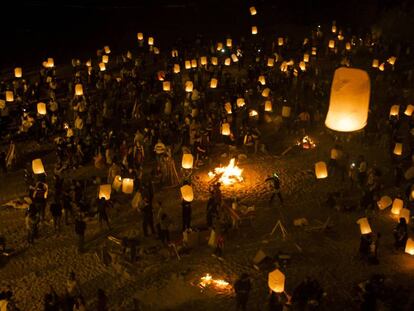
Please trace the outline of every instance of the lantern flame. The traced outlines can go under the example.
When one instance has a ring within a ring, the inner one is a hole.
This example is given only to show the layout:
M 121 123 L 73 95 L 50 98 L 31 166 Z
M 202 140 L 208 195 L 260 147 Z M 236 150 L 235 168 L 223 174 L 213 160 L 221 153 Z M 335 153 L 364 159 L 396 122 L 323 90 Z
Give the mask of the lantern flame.
M 242 182 L 243 180 L 242 174 L 243 170 L 238 167 L 235 163 L 235 158 L 232 158 L 227 166 L 223 167 L 218 167 L 208 173 L 209 178 L 213 178 L 219 175 L 221 175 L 219 181 L 225 185 L 231 185 L 237 182 Z

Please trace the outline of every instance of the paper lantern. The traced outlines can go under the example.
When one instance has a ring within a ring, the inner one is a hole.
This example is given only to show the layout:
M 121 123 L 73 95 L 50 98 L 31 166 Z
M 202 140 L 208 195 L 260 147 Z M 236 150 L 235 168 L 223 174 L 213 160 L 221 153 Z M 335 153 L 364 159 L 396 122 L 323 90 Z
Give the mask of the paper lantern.
M 139 32 L 138 34 L 137 32 L 137 38 L 140 42 L 141 41 L 145 38 L 144 37 L 143 33 Z
M 46 105 L 45 103 L 41 102 L 40 101 L 37 105 L 37 111 L 39 115 L 45 115 L 47 114 Z
M 200 59 L 200 64 L 204 66 L 207 65 L 207 57 L 206 56 L 202 56 Z
M 216 78 L 212 78 L 210 82 L 210 88 L 217 88 L 218 80 Z
M 154 38 L 152 37 L 148 37 L 148 44 L 149 46 L 153 46 L 154 44 Z
M 212 57 L 211 60 L 212 65 L 217 66 L 218 64 L 218 58 L 216 57 Z
M 303 72 L 306 71 L 306 65 L 304 61 L 302 61 L 299 63 L 299 67 Z
M 231 132 L 230 128 L 230 124 L 228 123 L 223 123 L 222 125 L 221 134 L 225 136 L 229 136 Z
M 258 112 L 255 110 L 250 110 L 249 113 L 249 117 L 254 117 L 258 116 Z
M 267 112 L 271 112 L 273 110 L 272 107 L 272 102 L 269 100 L 268 99 L 265 103 L 265 108 L 263 109 Z
M 190 60 L 186 60 L 185 63 L 185 69 L 191 69 L 191 61 Z
M 398 105 L 393 105 L 390 110 L 390 116 L 398 116 L 399 114 L 399 110 L 400 106 Z
M 171 51 L 171 55 L 173 58 L 178 57 L 178 50 L 174 49 Z
M 365 127 L 367 123 L 370 94 L 370 82 L 368 74 L 364 70 L 342 67 L 335 70 L 331 91 L 329 108 L 324 125 L 333 130 L 343 132 L 350 132 L 359 130 Z
M 32 169 L 34 174 L 44 174 L 45 172 L 45 170 L 41 159 L 36 159 L 32 161 Z
M 332 25 L 331 29 L 332 33 L 336 33 L 337 29 L 336 25 Z
M 233 39 L 229 38 L 227 39 L 226 40 L 226 46 L 230 48 L 232 47 L 232 40 Z
M 347 42 L 345 46 L 346 50 L 349 51 L 351 50 L 351 43 L 349 42 Z
M 189 185 L 186 185 L 182 186 L 180 190 L 181 190 L 181 194 L 183 199 L 188 202 L 192 202 L 194 198 L 193 190 L 191 186 Z
M 191 67 L 193 68 L 197 68 L 197 60 L 196 59 L 192 59 L 191 62 Z
M 180 73 L 180 65 L 178 64 L 174 64 L 173 68 L 173 72 L 176 74 Z
M 282 117 L 283 117 L 287 118 L 290 117 L 291 111 L 291 107 L 289 106 L 283 106 L 282 109 Z
M 317 48 L 316 47 L 312 47 L 311 54 L 314 56 L 318 55 L 317 54 Z
M 394 65 L 397 59 L 395 56 L 391 56 L 393 57 L 390 57 L 387 61 L 390 65 Z
M 165 104 L 164 110 L 164 114 L 169 115 L 170 115 L 172 110 L 172 106 L 171 101 L 167 101 Z
M 52 58 L 48 58 L 46 63 L 46 67 L 49 68 L 53 68 L 54 66 L 54 59 Z
M 6 102 L 13 102 L 14 100 L 14 95 L 13 91 L 7 91 L 6 90 L 5 95 Z
M 273 67 L 274 65 L 274 58 L 268 58 L 267 65 L 269 67 Z
M 315 163 L 315 174 L 317 179 L 323 179 L 327 177 L 328 177 L 328 172 L 326 163 L 322 161 Z
M 340 32 L 337 37 L 339 41 L 340 39 L 340 41 L 344 40 L 344 37 L 342 33 Z
M 111 191 L 112 189 L 110 184 L 103 184 L 105 185 L 101 185 L 100 184 L 98 197 L 99 199 L 104 198 L 105 200 L 109 200 L 111 195 Z
M 395 146 L 393 152 L 394 154 L 400 156 L 402 155 L 403 145 L 402 143 L 395 143 Z
M 388 196 L 382 196 L 380 200 L 377 203 L 378 206 L 380 210 L 386 209 L 387 207 L 391 206 L 393 202 L 392 203 L 392 199 Z
M 265 85 L 266 83 L 265 76 L 261 75 L 260 77 L 259 75 L 258 81 L 261 85 Z
M 100 63 L 99 64 L 100 71 L 105 71 L 106 69 L 105 63 L 102 62 Z
M 385 69 L 385 64 L 384 63 L 380 63 L 382 64 L 377 68 L 381 71 L 384 71 Z
M 241 108 L 242 107 L 245 105 L 245 101 L 244 98 L 238 98 L 236 102 L 237 107 Z
M 410 238 L 408 238 L 406 244 L 405 249 L 405 253 L 412 255 L 414 255 L 414 241 Z
M 129 51 L 127 51 L 126 58 L 128 59 L 132 59 L 132 53 Z
M 362 234 L 368 234 L 372 232 L 370 225 L 367 218 L 365 216 L 364 218 L 360 218 L 357 222 L 360 226 L 361 235 Z
M 193 90 L 193 82 L 191 81 L 186 81 L 185 84 L 185 91 L 188 92 L 192 92 Z
M 414 105 L 409 104 L 409 106 L 408 104 L 404 113 L 405 115 L 410 116 L 413 114 L 414 109 Z
M 257 11 L 255 7 L 253 5 L 249 10 L 251 15 L 253 16 L 257 14 Z
M 234 63 L 238 62 L 239 59 L 238 59 L 237 55 L 233 53 L 231 56 L 231 58 Z
M 171 90 L 171 86 L 170 81 L 165 81 L 162 83 L 163 87 L 163 91 L 169 91 Z
M 109 61 L 109 56 L 107 55 L 103 55 L 102 58 L 102 63 L 103 63 L 107 64 Z
M 309 62 L 310 57 L 308 53 L 305 53 L 303 57 L 303 61 L 305 62 Z
M 223 48 L 223 43 L 219 42 L 217 44 L 217 49 L 216 47 L 217 51 L 221 51 Z
M 90 59 L 88 61 L 87 60 L 85 64 L 87 67 L 91 67 L 92 63 Z
M 328 46 L 330 49 L 334 49 L 335 47 L 335 41 L 333 40 L 329 40 L 329 42 Z
M 22 76 L 22 68 L 20 67 L 16 67 L 14 70 L 15 79 L 16 78 L 21 78 Z
M 110 47 L 108 46 L 104 46 L 104 51 L 106 54 L 110 54 L 111 52 Z
M 276 293 L 282 293 L 284 292 L 285 282 L 285 275 L 278 269 L 276 269 L 268 274 L 268 285 L 271 290 Z
M 268 97 L 270 93 L 270 89 L 269 88 L 265 88 L 262 92 L 261 95 L 264 97 Z
M 224 106 L 225 110 L 226 110 L 227 114 L 232 114 L 232 107 L 230 102 L 226 102 Z
M 122 181 L 122 192 L 126 194 L 131 194 L 133 192 L 134 188 L 134 180 L 129 178 L 124 178 Z
M 409 223 L 410 219 L 410 210 L 406 208 L 402 208 L 400 211 L 399 216 L 399 218 L 403 218 L 405 219 L 407 224 Z
M 6 106 L 6 101 L 2 99 L 0 99 L 0 109 L 4 109 Z
M 279 37 L 278 40 L 278 46 L 283 46 L 284 44 L 284 38 L 283 37 Z
M 83 88 L 82 84 L 76 84 L 75 87 L 75 95 L 78 96 L 82 96 L 83 94 Z
M 193 155 L 188 153 L 184 153 L 182 157 L 182 167 L 185 169 L 192 169 L 193 167 Z
M 392 205 L 391 212 L 394 215 L 399 215 L 400 212 L 403 207 L 404 203 L 402 199 L 396 198 L 395 198 Z
M 252 26 L 251 31 L 252 35 L 256 35 L 258 32 L 257 26 Z
M 225 67 L 226 66 L 230 66 L 231 64 L 231 59 L 230 58 L 226 58 L 224 62 Z
M 117 175 L 114 179 L 112 184 L 112 188 L 116 191 L 117 191 L 117 192 L 121 190 L 122 184 L 122 180 L 121 176 Z
M 372 63 L 372 67 L 374 68 L 378 68 L 379 66 L 379 60 L 377 59 L 373 59 Z

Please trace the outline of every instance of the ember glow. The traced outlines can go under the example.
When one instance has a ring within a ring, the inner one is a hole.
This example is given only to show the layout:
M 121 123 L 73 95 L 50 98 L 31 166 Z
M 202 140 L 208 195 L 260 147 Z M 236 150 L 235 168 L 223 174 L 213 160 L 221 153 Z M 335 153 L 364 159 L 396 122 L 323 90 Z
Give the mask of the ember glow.
M 299 146 L 301 145 L 303 149 L 312 149 L 316 147 L 316 145 L 312 139 L 308 136 L 307 135 L 303 137 L 302 140 L 297 142 L 298 147 Z
M 208 175 L 211 179 L 217 176 L 221 176 L 220 177 L 218 181 L 225 185 L 231 185 L 237 182 L 242 182 L 243 180 L 242 174 L 243 170 L 238 167 L 235 163 L 235 158 L 232 158 L 229 163 L 228 166 L 222 167 L 218 167 L 214 169 L 214 172 L 212 171 L 209 172 Z
M 230 283 L 224 280 L 218 279 L 213 279 L 213 277 L 209 274 L 207 273 L 205 276 L 201 277 L 200 284 L 199 282 L 200 287 L 204 288 L 209 287 L 213 287 L 218 290 L 229 290 L 232 288 L 231 287 Z

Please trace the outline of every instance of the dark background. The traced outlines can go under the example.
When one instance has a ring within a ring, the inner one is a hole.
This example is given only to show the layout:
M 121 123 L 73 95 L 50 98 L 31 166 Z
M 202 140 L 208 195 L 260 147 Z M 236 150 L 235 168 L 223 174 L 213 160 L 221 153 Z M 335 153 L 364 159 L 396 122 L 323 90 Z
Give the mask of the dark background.
M 141 31 L 156 37 L 156 45 L 161 47 L 171 45 L 178 37 L 193 38 L 198 33 L 217 39 L 229 34 L 235 37 L 249 34 L 251 25 L 256 24 L 259 28 L 259 32 L 277 35 L 309 31 L 309 27 L 318 24 L 330 24 L 332 20 L 337 20 L 339 24 L 351 27 L 354 31 L 363 32 L 371 25 L 381 19 L 385 12 L 389 12 L 405 1 L 393 0 L 351 0 L 343 1 L 309 0 L 259 1 L 245 0 L 206 0 L 202 1 L 186 0 L 123 0 L 111 1 L 107 0 L 97 1 L 64 0 L 48 1 L 41 0 L 21 1 L 17 0 L 10 3 L 2 9 L 0 20 L 0 32 L 2 43 L 0 66 L 3 70 L 17 66 L 39 66 L 46 57 L 54 57 L 56 64 L 67 62 L 73 57 L 84 59 L 96 53 L 96 49 L 108 44 L 115 51 L 133 47 L 136 43 L 136 32 Z M 259 15 L 251 17 L 248 10 L 250 5 L 255 5 Z

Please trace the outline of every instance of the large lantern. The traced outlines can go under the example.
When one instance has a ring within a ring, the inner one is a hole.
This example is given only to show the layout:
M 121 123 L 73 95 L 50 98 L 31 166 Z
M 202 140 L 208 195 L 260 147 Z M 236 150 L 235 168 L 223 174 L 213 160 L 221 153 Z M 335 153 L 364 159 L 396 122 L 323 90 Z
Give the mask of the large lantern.
M 45 170 L 41 159 L 36 159 L 32 161 L 32 169 L 34 174 L 44 174 L 45 172 Z
M 398 116 L 399 114 L 399 110 L 400 106 L 398 105 L 393 105 L 390 110 L 390 116 Z
M 131 194 L 133 192 L 134 186 L 134 180 L 130 178 L 124 178 L 122 181 L 122 192 L 127 194 Z
M 206 56 L 202 56 L 201 58 L 200 56 L 200 65 L 204 66 L 207 65 L 207 57 Z
M 368 234 L 372 232 L 370 225 L 367 218 L 365 216 L 364 218 L 360 218 L 357 222 L 360 226 L 361 235 L 362 234 Z
M 210 88 L 217 88 L 218 80 L 216 78 L 212 78 L 210 82 Z
M 223 123 L 222 126 L 221 130 L 221 134 L 225 136 L 229 136 L 231 132 L 230 128 L 230 124 L 228 123 Z
M 22 76 L 22 68 L 20 67 L 16 67 L 14 70 L 14 74 L 16 78 L 21 78 Z
M 401 156 L 402 154 L 403 148 L 403 144 L 401 143 L 397 143 L 399 142 L 395 143 L 395 146 L 393 152 L 396 155 Z
M 400 213 L 400 212 L 403 208 L 404 203 L 402 199 L 396 198 L 395 198 L 392 205 L 391 212 L 394 215 L 399 215 Z
M 278 269 L 276 269 L 268 274 L 268 285 L 271 290 L 276 293 L 282 293 L 284 292 L 285 282 L 285 275 Z
M 282 117 L 283 117 L 287 118 L 290 117 L 291 111 L 291 107 L 289 106 L 283 106 L 282 109 Z
M 256 35 L 258 32 L 257 26 L 252 26 L 252 27 L 251 31 L 252 35 Z
M 182 159 L 182 167 L 185 169 L 192 169 L 193 167 L 193 155 L 188 153 L 184 153 Z
M 405 253 L 412 255 L 414 255 L 414 241 L 410 238 L 408 238 L 406 244 L 405 249 Z
M 82 84 L 76 84 L 75 87 L 75 95 L 78 96 L 82 96 L 83 94 L 83 88 Z
M 191 186 L 189 185 L 186 185 L 182 186 L 180 190 L 181 190 L 181 194 L 183 199 L 188 202 L 192 202 L 194 198 L 193 190 Z
M 113 189 L 118 192 L 121 190 L 122 184 L 122 177 L 118 175 L 114 178 L 112 185 Z
M 253 16 L 257 14 L 257 11 L 255 7 L 253 5 L 249 10 L 251 15 Z
M 98 197 L 99 199 L 104 198 L 105 200 L 109 200 L 111 195 L 111 191 L 112 189 L 110 184 L 103 184 L 105 185 L 100 185 Z
M 170 81 L 164 81 L 163 84 L 163 91 L 170 91 L 171 89 L 171 85 Z
M 14 100 L 14 96 L 13 91 L 6 91 L 5 94 L 6 102 L 13 102 Z
M 174 64 L 173 68 L 173 72 L 176 74 L 180 73 L 180 65 L 178 64 Z
M 269 100 L 268 99 L 265 103 L 264 111 L 265 110 L 267 112 L 271 112 L 273 110 L 272 107 L 272 102 Z
M 315 163 L 315 174 L 317 179 L 322 179 L 328 177 L 328 172 L 326 163 L 322 161 Z
M 388 196 L 382 196 L 380 200 L 377 203 L 378 206 L 380 210 L 382 210 L 392 205 L 392 199 Z
M 241 108 L 242 107 L 245 105 L 245 101 L 244 98 L 238 98 L 236 102 L 237 107 Z
M 137 38 L 140 42 L 141 41 L 145 38 L 144 37 L 143 33 L 139 32 L 138 34 L 137 32 Z
M 192 92 L 193 90 L 193 82 L 191 81 L 186 81 L 185 84 L 185 91 L 188 92 Z
M 359 130 L 365 127 L 367 122 L 370 94 L 370 82 L 368 74 L 364 71 L 359 69 L 341 67 L 335 70 L 331 91 L 329 108 L 325 122 L 325 125 L 332 130 L 343 132 L 350 132 Z
M 260 77 L 259 75 L 258 81 L 261 85 L 265 85 L 266 83 L 265 76 L 261 75 Z
M 408 116 L 412 116 L 412 115 L 414 111 L 414 105 L 408 104 L 410 105 L 407 105 L 406 109 L 404 113 L 404 114 Z
M 37 105 L 37 111 L 39 115 L 46 115 L 47 113 L 46 104 L 42 102 L 39 102 Z

